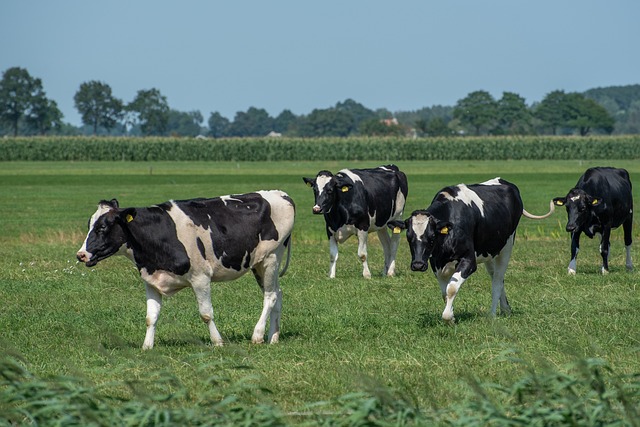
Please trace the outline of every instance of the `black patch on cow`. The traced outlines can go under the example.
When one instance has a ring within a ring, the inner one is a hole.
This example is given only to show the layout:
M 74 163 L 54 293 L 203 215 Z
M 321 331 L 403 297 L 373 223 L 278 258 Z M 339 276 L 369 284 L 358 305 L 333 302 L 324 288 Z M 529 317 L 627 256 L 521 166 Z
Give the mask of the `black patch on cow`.
M 179 275 L 185 275 L 190 270 L 190 262 L 184 244 L 177 238 L 176 225 L 167 211 L 171 206 L 169 202 L 153 207 L 136 209 L 136 217 L 134 221 L 126 224 L 125 228 L 130 235 L 127 243 L 133 250 L 135 261 L 139 270 L 146 269 L 147 273 L 152 274 L 156 271 L 163 270 Z
M 232 195 L 227 198 L 198 199 L 183 201 L 175 201 L 176 205 L 197 225 L 210 231 L 213 251 L 224 267 L 239 271 L 250 267 L 250 256 L 261 240 L 278 240 L 278 233 L 271 217 L 271 206 L 259 193 L 250 193 L 241 195 Z
M 200 237 L 197 237 L 196 241 L 198 249 L 203 258 L 206 259 L 206 253 L 204 244 L 201 239 Z

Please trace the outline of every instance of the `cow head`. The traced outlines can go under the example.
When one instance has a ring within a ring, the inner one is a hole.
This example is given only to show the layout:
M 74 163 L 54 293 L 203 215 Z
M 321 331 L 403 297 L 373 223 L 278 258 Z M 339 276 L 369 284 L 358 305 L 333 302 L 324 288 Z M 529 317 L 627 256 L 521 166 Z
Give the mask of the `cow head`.
M 399 233 L 403 230 L 406 230 L 406 235 L 412 257 L 411 266 L 411 271 L 426 271 L 428 267 L 428 261 L 437 245 L 442 245 L 444 239 L 449 233 L 453 226 L 450 222 L 437 220 L 425 210 L 414 211 L 410 217 L 404 221 L 395 220 L 391 221 L 387 224 L 393 233 Z
M 591 218 L 594 214 L 593 209 L 601 204 L 601 199 L 592 196 L 588 194 L 582 189 L 574 188 L 564 197 L 553 198 L 553 203 L 557 206 L 565 206 L 567 211 L 568 221 L 566 227 L 566 232 L 571 232 L 586 231 L 590 223 Z
M 313 214 L 326 214 L 330 212 L 334 204 L 336 196 L 336 185 L 335 178 L 331 172 L 324 170 L 319 172 L 315 178 L 303 178 L 303 180 L 308 186 L 312 188 L 314 192 L 315 202 L 313 208 Z
M 100 261 L 118 252 L 126 242 L 126 233 L 124 228 L 126 223 L 132 221 L 136 214 L 134 208 L 123 209 L 119 209 L 118 202 L 115 198 L 110 201 L 103 200 L 99 203 L 97 211 L 90 218 L 88 226 L 89 230 L 86 238 L 81 248 L 77 253 L 77 258 L 80 262 L 84 262 L 87 267 L 93 267 Z

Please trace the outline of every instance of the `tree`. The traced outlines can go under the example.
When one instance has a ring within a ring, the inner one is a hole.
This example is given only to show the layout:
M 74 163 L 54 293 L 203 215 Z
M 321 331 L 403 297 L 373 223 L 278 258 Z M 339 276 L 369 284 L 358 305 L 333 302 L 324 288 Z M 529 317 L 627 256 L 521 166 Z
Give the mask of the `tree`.
M 581 136 L 585 136 L 590 133 L 592 129 L 599 129 L 609 134 L 613 131 L 615 121 L 605 108 L 591 99 L 586 98 L 582 95 L 578 93 L 569 93 L 566 98 L 568 114 L 567 126 L 576 129 Z
M 452 132 L 447 123 L 443 118 L 439 117 L 435 117 L 428 121 L 424 119 L 420 119 L 416 121 L 415 126 L 420 133 L 424 135 L 433 137 L 438 136 L 451 136 Z
M 123 115 L 123 102 L 112 95 L 112 90 L 108 84 L 98 81 L 89 81 L 81 84 L 79 89 L 74 96 L 75 107 L 81 115 L 81 119 L 84 124 L 93 128 L 93 133 L 96 134 L 100 125 L 108 130 L 114 128 Z
M 41 80 L 30 75 L 27 70 L 19 67 L 13 67 L 6 70 L 3 74 L 2 80 L 0 80 L 0 120 L 10 126 L 14 135 L 17 136 L 19 122 L 27 112 L 31 109 L 38 98 L 45 98 Z
M 137 116 L 135 120 L 139 125 L 143 135 L 165 135 L 167 131 L 170 111 L 166 98 L 158 89 L 153 88 L 148 90 L 139 90 L 134 99 L 126 108 Z
M 517 94 L 510 92 L 503 92 L 503 96 L 497 103 L 497 120 L 499 133 L 522 135 L 532 133 L 531 125 L 532 115 L 525 103 L 525 99 Z
M 63 114 L 59 109 L 55 101 L 47 99 L 44 94 L 35 98 L 29 111 L 25 118 L 28 126 L 34 130 L 37 134 L 44 135 L 54 129 L 62 129 L 62 120 Z
M 230 132 L 231 136 L 243 137 L 248 136 L 265 136 L 272 130 L 273 124 L 273 119 L 271 118 L 266 110 L 253 107 L 251 107 L 245 112 L 237 112 L 233 122 L 230 127 Z
M 476 91 L 471 93 L 464 98 L 458 101 L 454 109 L 453 114 L 454 118 L 459 119 L 462 125 L 472 127 L 475 131 L 475 135 L 480 135 L 483 129 L 487 131 L 493 128 L 497 118 L 497 103 L 490 93 L 483 91 Z
M 337 136 L 341 137 L 348 136 L 354 128 L 354 120 L 352 116 L 346 112 L 332 108 L 328 109 L 315 109 L 301 121 L 299 132 L 300 136 L 308 137 L 329 136 Z
M 273 124 L 273 131 L 283 134 L 292 132 L 296 128 L 298 121 L 298 117 L 293 114 L 289 109 L 285 109 L 274 119 Z
M 370 136 L 403 136 L 406 132 L 403 126 L 399 125 L 395 119 L 389 119 L 383 120 L 376 118 L 371 118 L 360 123 L 359 130 L 360 134 Z
M 365 107 L 361 104 L 357 102 L 352 99 L 348 99 L 343 102 L 338 102 L 335 107 L 335 110 L 345 113 L 351 116 L 353 120 L 353 131 L 359 128 L 360 124 L 365 121 L 371 119 L 378 118 L 375 112 Z
M 212 137 L 217 138 L 225 137 L 229 135 L 230 122 L 227 118 L 223 116 L 218 112 L 212 112 L 208 120 L 209 133 Z
M 550 128 L 552 135 L 556 134 L 558 129 L 565 125 L 569 118 L 566 103 L 566 95 L 564 91 L 560 90 L 549 92 L 537 106 L 533 112 L 534 116 L 542 122 L 543 126 Z
M 566 93 L 563 91 L 555 91 L 548 94 L 537 107 L 534 114 L 543 124 L 552 129 L 552 133 L 556 134 L 558 128 L 576 129 L 581 136 L 585 136 L 593 129 L 599 129 L 607 133 L 611 133 L 614 127 L 615 121 L 605 108 L 594 101 L 578 93 Z
M 168 129 L 169 134 L 179 136 L 189 136 L 194 137 L 199 135 L 201 131 L 201 124 L 204 120 L 200 111 L 182 112 L 175 110 L 169 110 Z

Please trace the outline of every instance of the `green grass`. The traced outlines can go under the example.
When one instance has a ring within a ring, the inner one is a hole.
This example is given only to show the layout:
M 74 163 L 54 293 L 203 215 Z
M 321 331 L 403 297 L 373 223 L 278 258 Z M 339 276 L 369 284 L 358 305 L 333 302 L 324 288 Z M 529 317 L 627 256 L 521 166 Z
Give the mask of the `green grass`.
M 375 166 L 383 162 L 164 163 L 2 163 L 0 166 L 0 347 L 21 354 L 29 370 L 38 376 L 74 375 L 113 395 L 124 397 L 189 390 L 177 400 L 192 405 L 206 390 L 208 375 L 223 375 L 237 382 L 251 374 L 252 382 L 271 391 L 241 396 L 242 400 L 268 402 L 286 413 L 304 411 L 308 403 L 331 400 L 354 391 L 389 389 L 424 409 L 442 408 L 475 398 L 471 379 L 510 385 L 530 369 L 541 370 L 548 366 L 561 370 L 578 359 L 604 358 L 620 376 L 640 373 L 640 323 L 639 272 L 626 273 L 621 229 L 613 233 L 609 276 L 599 275 L 598 242 L 583 238 L 576 277 L 566 275 L 570 240 L 564 229 L 566 214 L 560 211 L 542 222 L 522 218 L 505 286 L 514 313 L 509 317 L 489 318 L 490 282 L 483 267 L 463 286 L 456 300 L 456 327 L 447 327 L 439 318 L 444 307 L 434 275 L 409 272 L 409 250 L 403 238 L 398 255 L 398 277 L 382 278 L 382 249 L 373 234 L 369 251 L 373 280 L 363 280 L 354 240 L 341 245 L 336 280 L 328 280 L 328 247 L 322 218 L 311 214 L 313 196 L 301 179 L 323 169 Z M 212 196 L 272 188 L 286 190 L 298 205 L 291 267 L 281 282 L 284 294 L 281 342 L 276 346 L 250 344 L 251 332 L 262 308 L 259 290 L 250 274 L 234 282 L 214 284 L 212 293 L 216 324 L 228 344 L 222 348 L 211 348 L 191 291 L 186 290 L 164 301 L 153 351 L 140 351 L 145 331 L 145 299 L 143 285 L 132 263 L 122 258 L 110 258 L 91 270 L 75 262 L 75 253 L 84 239 L 87 221 L 100 199 L 118 198 L 122 206 L 142 206 L 171 199 Z M 448 184 L 480 182 L 498 175 L 519 185 L 526 210 L 538 214 L 546 213 L 550 198 L 564 196 L 591 162 L 564 161 L 398 162 L 409 178 L 409 195 L 406 212 L 427 206 L 437 190 Z M 615 161 L 609 165 L 628 168 L 633 181 L 640 173 L 640 163 L 633 161 Z M 512 361 L 514 352 L 525 364 Z M 632 234 L 638 243 L 638 225 Z M 633 195 L 640 201 L 639 185 Z

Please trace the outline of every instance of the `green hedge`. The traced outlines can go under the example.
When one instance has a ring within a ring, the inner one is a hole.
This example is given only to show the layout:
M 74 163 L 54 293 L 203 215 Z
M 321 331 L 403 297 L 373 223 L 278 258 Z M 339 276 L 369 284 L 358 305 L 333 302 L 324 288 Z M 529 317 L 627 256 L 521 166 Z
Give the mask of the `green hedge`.
M 214 139 L 168 138 L 80 137 L 33 137 L 3 138 L 0 142 L 0 161 L 164 161 L 168 160 L 237 161 L 306 160 L 484 160 L 527 159 L 533 160 L 588 159 L 640 159 L 640 135 L 628 136 L 560 137 L 540 136 L 518 137 L 472 137 L 438 138 L 362 137 L 340 138 L 246 138 Z

